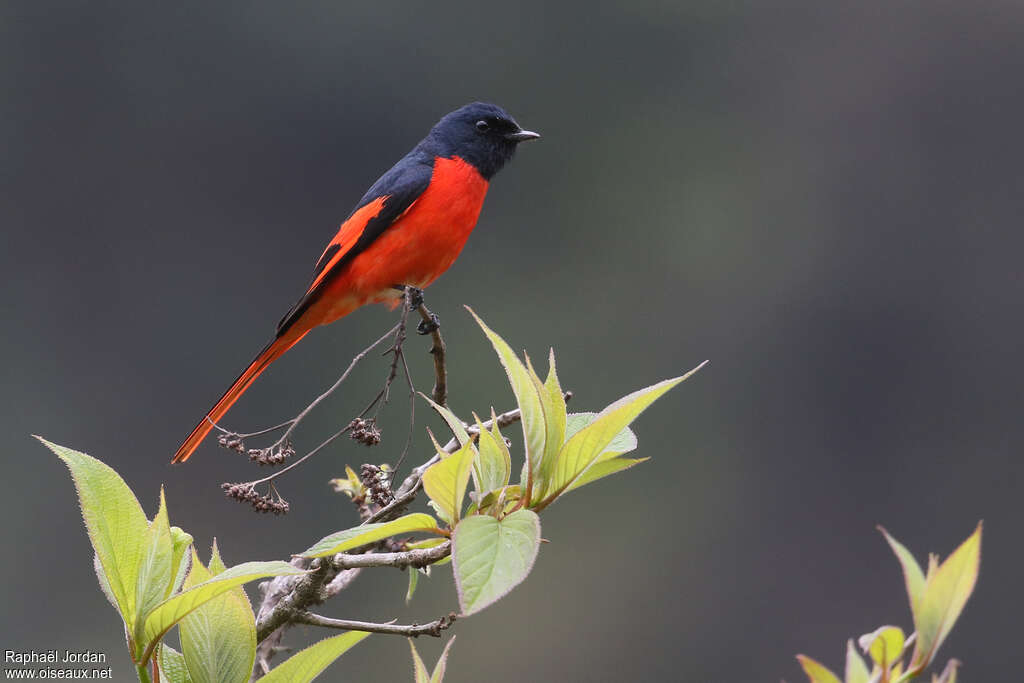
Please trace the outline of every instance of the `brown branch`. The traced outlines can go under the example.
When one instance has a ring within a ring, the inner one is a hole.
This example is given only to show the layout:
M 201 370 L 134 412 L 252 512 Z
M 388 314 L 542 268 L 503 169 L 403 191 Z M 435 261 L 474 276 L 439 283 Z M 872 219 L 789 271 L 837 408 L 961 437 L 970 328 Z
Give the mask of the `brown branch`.
M 305 624 L 329 628 L 370 632 L 415 637 L 426 635 L 440 638 L 441 632 L 449 628 L 456 621 L 456 615 L 453 613 L 423 625 L 416 624 L 406 625 L 400 625 L 392 623 L 378 623 L 336 619 L 326 617 L 308 612 L 301 612 L 295 616 L 295 622 Z
M 340 570 L 375 567 L 385 567 L 404 568 L 411 567 L 420 568 L 435 563 L 451 554 L 451 541 L 446 541 L 438 545 L 430 548 L 419 548 L 411 550 L 398 552 L 353 554 L 338 553 L 329 560 L 334 568 Z
M 258 624 L 295 590 L 298 579 L 303 577 L 293 575 L 278 577 L 258 585 L 263 597 L 257 621 Z M 286 622 L 270 631 L 258 641 L 254 670 L 250 681 L 254 682 L 267 673 L 270 669 L 269 662 L 277 653 L 287 649 L 280 646 L 287 627 L 292 622 Z M 332 597 L 346 588 L 362 573 L 360 567 L 346 570 L 338 571 L 317 590 L 309 590 L 308 595 L 316 594 L 322 598 L 317 604 Z M 305 569 L 311 562 L 303 558 L 292 558 L 291 565 Z
M 433 357 L 435 372 L 435 382 L 432 392 L 432 399 L 441 406 L 447 406 L 446 346 L 439 327 L 435 327 L 431 333 L 433 342 L 429 352 Z M 434 321 L 434 316 L 425 305 L 420 304 L 419 311 L 424 323 L 431 325 Z

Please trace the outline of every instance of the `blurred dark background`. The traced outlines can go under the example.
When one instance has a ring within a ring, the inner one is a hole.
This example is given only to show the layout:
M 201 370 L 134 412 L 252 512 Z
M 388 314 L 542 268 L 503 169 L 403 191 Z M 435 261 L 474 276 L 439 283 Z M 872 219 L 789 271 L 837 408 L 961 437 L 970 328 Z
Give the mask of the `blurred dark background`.
M 181 439 L 263 342 L 302 289 L 323 246 L 363 191 L 445 112 L 475 98 L 496 101 L 543 135 L 496 178 L 478 227 L 457 265 L 427 293 L 442 319 L 451 357 L 451 405 L 463 414 L 509 408 L 512 398 L 492 352 L 461 306 L 468 303 L 513 344 L 538 358 L 553 346 L 575 410 L 591 409 L 710 358 L 709 367 L 654 406 L 635 424 L 648 464 L 581 490 L 544 514 L 545 545 L 530 579 L 495 607 L 458 624 L 448 680 L 731 681 L 803 679 L 792 655 L 803 651 L 841 671 L 845 640 L 890 622 L 912 629 L 898 566 L 874 526 L 882 522 L 917 554 L 950 552 L 983 517 L 986 526 L 981 583 L 940 656 L 962 658 L 964 680 L 1011 680 L 1019 669 L 1021 425 L 1021 257 L 1024 6 L 1017 2 L 552 2 L 197 3 L 9 2 L 0 3 L 0 268 L 4 297 L 0 413 L 6 444 L 2 649 L 93 648 L 110 654 L 117 680 L 131 680 L 119 624 L 94 582 L 89 548 L 67 472 L 29 433 L 87 451 L 116 467 L 152 514 L 163 483 L 173 522 L 192 532 L 204 553 L 216 535 L 228 563 L 283 557 L 356 520 L 353 509 L 324 483 L 349 464 L 393 459 L 406 435 L 406 403 L 402 391 L 384 416 L 385 443 L 373 452 L 347 440 L 282 482 L 294 512 L 269 519 L 223 497 L 217 485 L 257 476 L 242 459 L 207 442 L 187 467 L 167 465 Z M 392 314 L 378 306 L 315 333 L 268 371 L 229 415 L 228 426 L 248 431 L 288 418 L 334 379 L 351 357 L 392 323 Z M 334 617 L 428 621 L 456 606 L 449 569 L 443 568 L 404 607 L 405 575 L 377 570 L 321 610 Z M 406 643 L 375 635 L 329 670 L 325 680 L 409 680 Z M 305 426 L 298 445 L 308 447 L 368 401 L 387 369 L 375 359 Z M 426 390 L 432 374 L 425 339 L 408 346 L 415 380 Z M 420 460 L 429 452 L 423 424 L 438 425 L 421 403 L 415 443 Z M 297 646 L 322 633 L 303 627 L 289 638 Z M 432 661 L 442 644 L 420 640 L 419 648 Z

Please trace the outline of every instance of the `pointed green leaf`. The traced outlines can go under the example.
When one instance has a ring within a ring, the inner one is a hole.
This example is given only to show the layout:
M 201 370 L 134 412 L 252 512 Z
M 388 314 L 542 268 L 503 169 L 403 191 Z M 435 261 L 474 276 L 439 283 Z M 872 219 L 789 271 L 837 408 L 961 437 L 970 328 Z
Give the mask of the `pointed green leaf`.
M 479 433 L 478 444 L 477 468 L 479 473 L 478 493 L 485 494 L 508 485 L 511 474 L 511 460 L 508 449 L 504 447 L 504 441 L 498 442 L 492 433 L 484 428 L 479 417 L 474 413 Z
M 252 671 L 256 649 L 256 635 L 255 618 L 243 588 L 239 585 L 200 606 L 182 619 L 179 625 L 182 649 L 190 675 L 196 683 L 245 682 Z M 226 571 L 214 541 L 209 569 L 203 566 L 193 551 L 192 568 L 184 586 L 188 590 Z
M 218 543 L 216 538 L 214 538 L 212 543 L 211 552 L 211 558 L 208 569 L 212 576 L 224 572 L 227 568 L 223 561 L 219 551 Z
M 845 683 L 869 683 L 870 673 L 863 659 L 857 651 L 852 639 L 849 639 L 847 645 L 847 651 L 845 669 Z
M 340 492 L 345 494 L 350 498 L 354 498 L 363 495 L 365 488 L 359 476 L 354 472 L 350 466 L 346 465 L 345 468 L 346 474 L 346 478 L 335 478 L 328 481 L 328 482 L 336 492 Z
M 461 447 L 469 447 L 475 454 L 477 449 L 463 422 L 448 407 L 439 405 L 420 391 L 420 394 L 444 419 Z M 471 472 L 476 490 L 480 489 L 480 475 L 477 462 L 474 460 L 471 464 Z M 448 458 L 449 454 L 434 438 L 433 433 L 428 429 L 436 450 L 442 460 Z
M 956 683 L 957 677 L 957 670 L 961 664 L 960 660 L 952 659 L 947 662 L 947 664 L 939 676 L 933 674 L 932 681 L 934 683 Z
M 142 629 L 145 617 L 154 607 L 165 599 L 173 582 L 172 565 L 174 551 L 163 489 L 161 488 L 158 512 L 148 527 L 145 534 L 145 552 L 138 568 L 136 588 L 136 624 L 134 636 L 138 655 L 142 650 Z
M 169 586 L 164 598 L 179 590 L 189 570 L 190 558 L 188 551 L 193 542 L 193 537 L 178 527 L 171 525 L 170 530 L 173 546 L 171 572 L 174 578 Z
M 546 504 L 558 497 L 597 459 L 617 435 L 658 398 L 702 368 L 704 363 L 681 377 L 663 381 L 628 395 L 605 408 L 591 423 L 572 436 L 563 446 L 553 469 Z
M 524 353 L 527 370 L 541 400 L 545 423 L 545 439 L 544 452 L 538 463 L 538 471 L 534 488 L 538 495 L 544 490 L 557 454 L 565 440 L 566 409 L 554 365 L 553 349 L 549 355 L 550 364 L 547 381 L 542 383 L 528 355 Z M 557 394 L 557 399 L 552 397 L 553 392 Z
M 424 398 L 445 421 L 453 433 L 453 434 L 461 447 L 472 440 L 464 424 L 448 407 L 439 405 L 428 396 L 420 392 L 421 397 Z
M 426 470 L 422 478 L 424 489 L 442 518 L 450 524 L 458 523 L 460 515 L 466 487 L 468 483 L 471 468 L 476 452 L 471 442 L 467 443 L 449 457 L 436 463 Z
M 549 372 L 544 384 L 544 394 L 545 411 L 548 427 L 546 438 L 545 459 L 553 461 L 564 442 L 566 437 L 567 421 L 567 412 L 564 394 L 557 375 L 554 351 L 550 348 L 549 355 Z
M 415 683 L 430 683 L 428 671 L 411 638 L 408 641 L 411 651 L 413 661 L 414 677 Z
M 819 662 L 804 655 L 796 655 L 799 662 L 803 668 L 811 683 L 842 683 L 836 675 Z
M 607 460 L 632 451 L 636 449 L 638 444 L 636 434 L 627 426 L 616 435 L 600 455 L 598 461 Z M 597 416 L 595 412 L 584 412 L 567 415 L 567 422 L 566 439 L 570 438 L 582 429 L 592 423 Z
M 264 562 L 249 562 L 237 565 L 208 580 L 166 600 L 156 607 L 145 620 L 145 638 L 147 643 L 151 645 L 184 617 L 203 604 L 244 583 L 266 577 L 301 574 L 306 572 L 286 562 L 280 561 L 268 561 Z
M 161 644 L 159 649 L 158 662 L 161 675 L 161 681 L 168 683 L 194 683 L 188 671 L 185 661 L 184 656 L 166 644 Z
M 458 596 L 463 615 L 476 613 L 495 602 L 524 580 L 532 568 L 538 552 L 540 540 L 540 524 L 538 516 L 530 510 L 521 509 L 499 520 L 486 515 L 474 515 L 461 521 L 454 530 L 452 559 Z
M 928 577 L 920 600 L 919 617 L 915 622 L 917 641 L 911 665 L 911 670 L 923 670 L 934 660 L 936 652 L 949 633 L 963 609 L 976 584 L 980 563 L 982 526 L 980 522 L 973 534 L 966 540 L 943 562 Z
M 917 562 L 909 550 L 888 533 L 882 526 L 877 527 L 884 536 L 900 563 L 903 571 L 907 593 L 915 623 L 917 623 L 920 600 L 924 592 L 925 576 Z
M 81 508 L 88 534 L 100 563 L 110 593 L 113 597 L 130 633 L 135 632 L 138 569 L 146 552 L 148 521 L 137 499 L 128 486 L 114 470 L 100 461 L 85 454 L 52 443 L 37 437 L 67 465 L 77 489 Z
M 118 605 L 115 598 L 112 593 L 98 555 L 94 552 L 93 566 L 100 588 L 107 600 L 115 610 L 119 609 Z
M 643 458 L 615 458 L 608 460 L 599 460 L 593 464 L 565 490 L 567 492 L 573 490 L 597 480 L 627 469 L 650 459 L 648 456 Z
M 358 631 L 350 631 L 340 635 L 325 639 L 299 652 L 273 669 L 261 679 L 261 683 L 307 683 L 313 680 L 340 656 L 349 649 L 367 637 L 371 633 Z
M 900 627 L 892 626 L 882 626 L 875 631 L 861 636 L 859 640 L 859 645 L 864 652 L 869 655 L 873 662 L 885 671 L 889 671 L 896 662 L 901 658 L 905 641 L 905 635 Z
M 407 593 L 405 600 L 407 605 L 411 602 L 417 587 L 420 573 L 418 569 L 414 567 L 410 567 L 405 570 L 409 573 Z
M 467 308 L 490 341 L 504 367 L 520 409 L 523 434 L 529 472 L 534 476 L 538 475 L 545 451 L 547 428 L 542 398 L 530 373 L 505 341 L 488 327 L 472 310 Z M 528 482 L 523 481 L 524 490 Z
M 367 524 L 334 533 L 322 539 L 300 555 L 309 558 L 326 557 L 400 534 L 419 532 L 429 532 L 437 529 L 437 521 L 430 515 L 423 513 L 412 513 L 388 522 Z
M 429 683 L 443 683 L 444 676 L 446 672 L 446 665 L 450 650 L 455 641 L 456 637 L 454 634 L 446 644 L 430 678 Z

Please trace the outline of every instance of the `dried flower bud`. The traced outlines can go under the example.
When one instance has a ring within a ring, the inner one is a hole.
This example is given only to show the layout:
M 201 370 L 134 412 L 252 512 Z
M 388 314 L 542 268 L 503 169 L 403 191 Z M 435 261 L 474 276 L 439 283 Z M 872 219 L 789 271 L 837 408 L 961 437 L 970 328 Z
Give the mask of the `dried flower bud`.
M 379 444 L 381 440 L 381 431 L 377 428 L 375 419 L 365 420 L 361 418 L 354 418 L 349 426 L 350 437 L 354 440 L 369 446 L 373 446 Z
M 391 489 L 390 482 L 392 472 L 387 465 L 378 466 L 370 464 L 363 464 L 361 468 L 362 483 L 369 493 L 371 500 L 379 506 L 383 507 L 394 501 L 394 495 Z
M 295 454 L 295 450 L 289 441 L 285 443 L 261 449 L 250 449 L 246 452 L 251 461 L 261 465 L 280 465 Z
M 233 433 L 225 433 L 219 435 L 217 440 L 220 447 L 242 453 L 246 452 L 244 443 L 240 435 Z
M 256 491 L 254 485 L 246 483 L 231 483 L 225 482 L 220 486 L 227 496 L 232 499 L 250 504 L 258 512 L 271 512 L 278 515 L 288 513 L 290 505 L 278 495 L 276 499 L 272 498 L 270 494 L 262 495 Z

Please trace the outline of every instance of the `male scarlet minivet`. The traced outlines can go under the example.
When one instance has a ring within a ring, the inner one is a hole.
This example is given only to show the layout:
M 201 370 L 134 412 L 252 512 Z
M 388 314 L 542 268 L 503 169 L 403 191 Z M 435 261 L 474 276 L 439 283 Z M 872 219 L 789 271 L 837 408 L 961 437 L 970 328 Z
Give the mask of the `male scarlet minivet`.
M 303 296 L 279 322 L 275 336 L 240 375 L 183 442 L 171 462 L 186 462 L 210 430 L 267 367 L 315 327 L 330 323 L 369 303 L 388 303 L 393 307 L 402 301 L 404 286 L 423 290 L 448 269 L 457 258 L 478 218 L 490 180 L 512 157 L 518 144 L 541 136 L 523 129 L 499 106 L 477 102 L 462 107 L 444 116 L 421 142 L 371 186 L 346 219 L 317 262 L 310 285 Z

